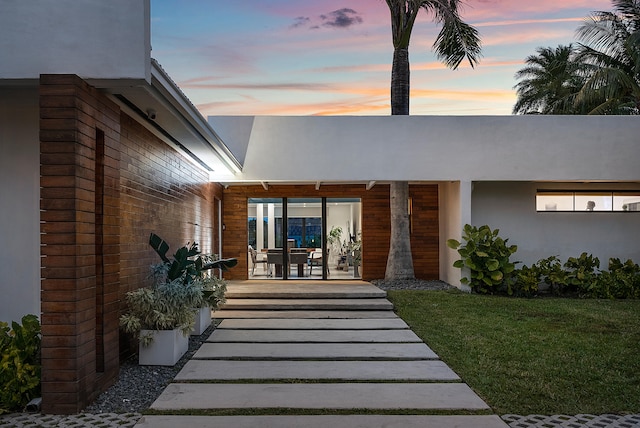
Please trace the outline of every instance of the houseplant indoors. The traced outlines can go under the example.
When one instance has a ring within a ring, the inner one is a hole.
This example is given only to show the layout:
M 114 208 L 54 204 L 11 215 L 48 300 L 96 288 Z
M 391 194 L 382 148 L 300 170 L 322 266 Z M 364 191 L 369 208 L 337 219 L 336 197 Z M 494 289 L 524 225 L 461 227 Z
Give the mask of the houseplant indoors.
M 237 259 L 213 260 L 214 257 L 201 255 L 196 243 L 186 245 L 178 249 L 171 260 L 166 256 L 169 246 L 164 240 L 152 233 L 148 242 L 163 261 L 152 266 L 152 285 L 135 290 L 127 293 L 128 312 L 120 317 L 120 324 L 124 331 L 136 335 L 139 339 L 139 364 L 144 365 L 174 365 L 188 349 L 188 336 L 192 331 L 197 313 L 203 308 L 211 322 L 211 309 L 215 309 L 224 299 L 225 284 L 212 277 L 208 272 L 213 269 L 225 270 L 237 264 Z

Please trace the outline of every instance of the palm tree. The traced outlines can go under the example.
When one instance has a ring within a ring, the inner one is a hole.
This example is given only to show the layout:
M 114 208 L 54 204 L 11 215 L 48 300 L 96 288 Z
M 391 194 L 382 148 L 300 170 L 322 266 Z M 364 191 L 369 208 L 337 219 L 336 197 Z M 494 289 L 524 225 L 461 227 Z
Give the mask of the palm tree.
M 452 69 L 456 69 L 466 57 L 473 68 L 479 60 L 481 48 L 479 36 L 476 29 L 462 21 L 459 12 L 460 0 L 386 0 L 391 16 L 392 36 L 394 49 L 391 82 L 391 115 L 409 115 L 410 74 L 408 49 L 412 30 L 418 14 L 421 9 L 432 16 L 433 21 L 442 26 L 433 46 L 437 57 Z M 390 248 L 384 279 L 409 279 L 414 277 L 410 240 L 409 220 L 407 211 L 409 190 L 408 182 L 391 182 L 390 192 L 391 232 Z
M 537 55 L 530 55 L 525 60 L 526 66 L 518 71 L 515 75 L 516 79 L 520 80 L 515 86 L 518 98 L 513 108 L 513 114 L 580 114 L 580 108 L 575 105 L 575 98 L 585 82 L 585 67 L 573 58 L 574 52 L 572 45 L 565 46 L 560 45 L 554 49 L 550 47 L 540 47 L 536 49 Z
M 581 41 L 577 58 L 594 68 L 578 96 L 578 101 L 598 104 L 589 113 L 594 114 L 640 114 L 640 0 L 612 0 L 614 12 L 599 11 L 592 13 L 577 31 L 577 36 Z

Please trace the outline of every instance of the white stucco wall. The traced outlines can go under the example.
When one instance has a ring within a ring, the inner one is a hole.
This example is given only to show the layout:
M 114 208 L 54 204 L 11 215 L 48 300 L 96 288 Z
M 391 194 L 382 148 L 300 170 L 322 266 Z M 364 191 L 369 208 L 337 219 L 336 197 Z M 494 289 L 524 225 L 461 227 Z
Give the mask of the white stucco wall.
M 0 262 L 0 321 L 19 321 L 23 315 L 31 313 L 40 316 L 40 231 L 39 216 L 40 160 L 38 91 L 36 87 L 26 89 L 0 88 Z
M 150 82 L 150 37 L 149 0 L 27 0 L 1 0 L 0 5 L 0 26 L 2 33 L 0 40 L 0 79 L 36 79 L 41 74 L 57 74 L 72 73 L 88 79 L 143 79 Z
M 518 245 L 518 249 L 513 258 L 528 265 L 542 258 L 557 255 L 564 261 L 571 256 L 578 256 L 583 252 L 591 253 L 600 259 L 601 268 L 607 268 L 609 257 L 617 257 L 624 260 L 631 258 L 636 263 L 640 262 L 640 212 L 536 212 L 535 197 L 537 189 L 556 189 L 589 190 L 602 189 L 613 190 L 638 189 L 638 184 L 631 185 L 604 183 L 599 184 L 506 182 L 476 182 L 473 187 L 472 206 L 472 224 L 476 226 L 487 224 L 493 229 L 500 228 L 500 236 L 509 239 L 509 243 Z
M 471 223 L 471 205 L 472 183 L 468 182 L 443 182 L 439 184 L 439 234 L 440 238 L 439 249 L 440 259 L 439 263 L 440 269 L 440 279 L 450 284 L 465 290 L 469 290 L 469 287 L 461 284 L 460 280 L 465 273 L 460 269 L 453 267 L 453 263 L 460 258 L 456 250 L 450 249 L 446 244 L 447 239 L 455 239 L 461 242 L 462 230 L 465 224 Z
M 291 181 L 317 181 L 409 180 L 424 181 L 531 180 L 598 180 L 629 181 L 638 180 L 638 145 L 640 141 L 640 121 L 635 117 L 613 116 L 531 116 L 478 116 L 452 117 L 436 116 L 332 117 L 256 117 L 253 123 L 243 169 L 236 180 Z

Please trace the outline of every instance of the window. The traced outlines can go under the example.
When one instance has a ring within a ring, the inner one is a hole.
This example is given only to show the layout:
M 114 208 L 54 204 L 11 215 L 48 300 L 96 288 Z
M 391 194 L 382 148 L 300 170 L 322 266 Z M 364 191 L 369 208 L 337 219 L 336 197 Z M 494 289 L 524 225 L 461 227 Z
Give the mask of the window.
M 640 192 L 624 191 L 538 191 L 536 195 L 536 210 L 539 212 L 557 211 L 562 212 L 615 212 L 640 211 Z

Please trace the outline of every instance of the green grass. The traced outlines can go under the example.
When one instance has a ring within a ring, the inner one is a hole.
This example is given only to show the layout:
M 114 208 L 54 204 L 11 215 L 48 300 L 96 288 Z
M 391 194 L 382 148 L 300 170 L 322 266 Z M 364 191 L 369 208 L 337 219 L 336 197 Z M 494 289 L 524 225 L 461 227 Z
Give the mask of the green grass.
M 475 295 L 457 292 L 413 291 L 388 291 L 388 297 L 394 304 L 398 313 L 419 337 L 499 414 L 569 414 L 640 413 L 640 301 L 583 300 L 552 298 L 523 299 Z

